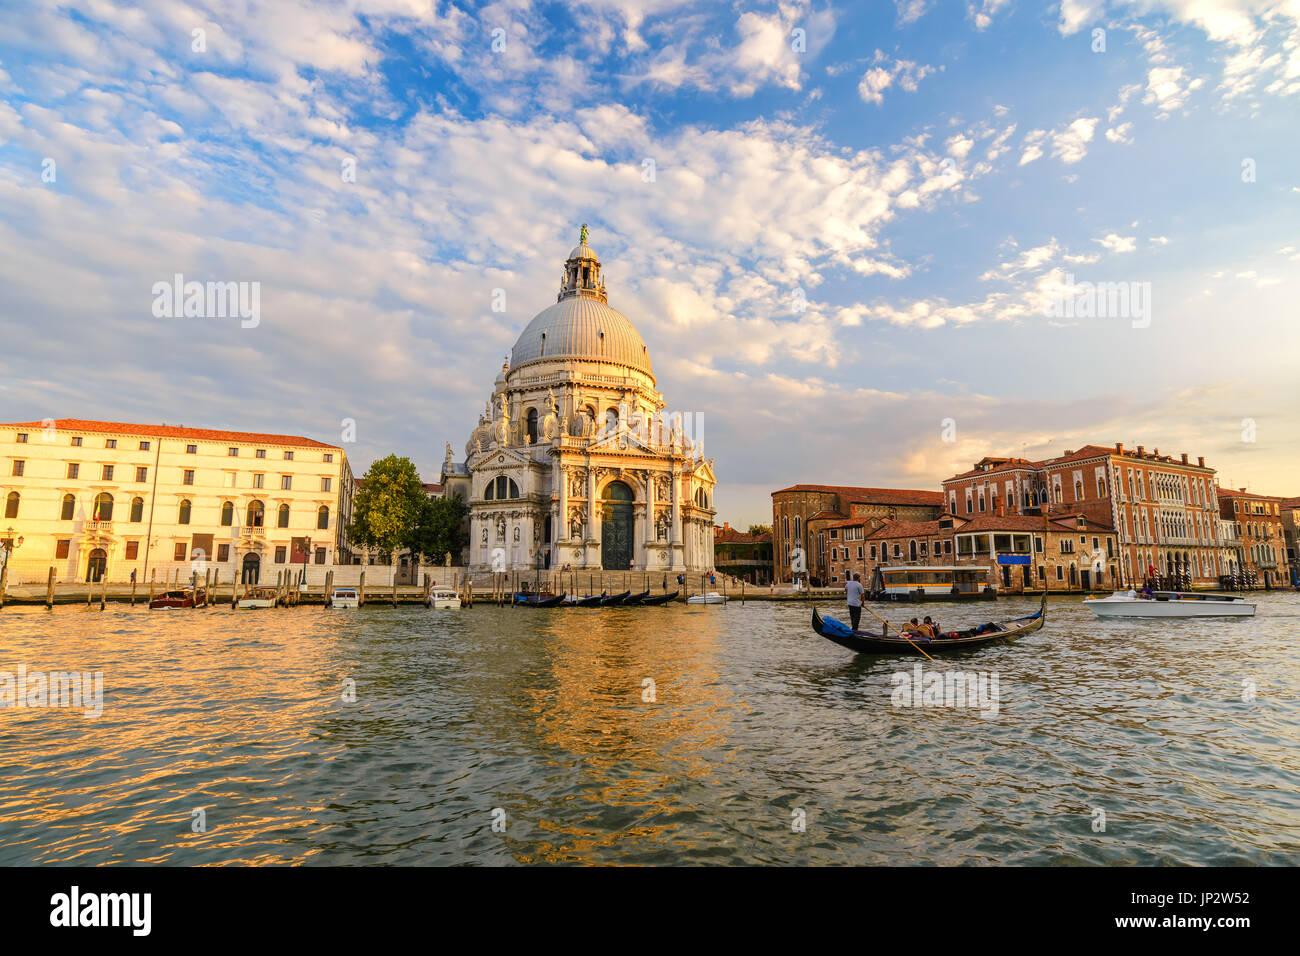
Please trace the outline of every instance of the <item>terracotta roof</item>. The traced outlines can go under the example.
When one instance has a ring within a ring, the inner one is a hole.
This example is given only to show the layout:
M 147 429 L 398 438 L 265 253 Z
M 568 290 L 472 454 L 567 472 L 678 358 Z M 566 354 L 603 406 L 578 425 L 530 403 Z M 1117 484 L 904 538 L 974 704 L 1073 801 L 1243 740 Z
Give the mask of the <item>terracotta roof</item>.
M 808 492 L 839 495 L 850 499 L 851 502 L 861 502 L 877 504 L 907 504 L 938 505 L 942 504 L 942 492 L 910 489 L 896 489 L 849 486 L 836 486 L 809 484 L 799 484 L 772 492 L 773 495 L 794 492 Z
M 810 522 L 814 520 L 841 519 L 846 517 L 843 513 L 831 510 L 821 510 L 811 515 L 807 520 Z
M 944 484 L 950 482 L 980 476 L 1022 470 L 1035 471 L 1041 469 L 1043 463 L 1018 458 L 1006 459 L 986 459 L 982 461 L 1001 461 L 1002 463 L 987 469 L 976 468 L 966 472 L 956 475 L 944 480 Z
M 714 543 L 769 543 L 773 540 L 771 533 L 761 534 L 753 534 L 733 528 L 724 528 L 714 525 Z
M 938 520 L 922 522 L 908 521 L 890 521 L 866 537 L 870 539 L 905 537 L 934 537 L 940 534 Z
M 1294 509 L 1300 509 L 1300 496 L 1287 498 L 1282 500 L 1282 507 L 1289 510 Z
M 1224 490 L 1221 486 L 1218 490 L 1218 497 L 1221 499 L 1246 498 L 1273 501 L 1284 501 L 1280 496 L 1265 495 L 1238 490 Z
M 825 526 L 827 529 L 834 528 L 864 526 L 873 519 L 866 517 L 854 517 L 850 518 L 845 518 L 841 520 L 831 522 Z
M 180 426 L 122 423 L 75 419 L 53 419 L 53 426 L 60 431 L 75 433 L 111 434 L 168 438 L 191 438 L 205 441 L 314 447 L 342 450 L 339 446 L 327 444 L 300 436 L 191 428 Z M 47 421 L 0 423 L 0 428 L 27 428 L 38 431 L 50 425 Z

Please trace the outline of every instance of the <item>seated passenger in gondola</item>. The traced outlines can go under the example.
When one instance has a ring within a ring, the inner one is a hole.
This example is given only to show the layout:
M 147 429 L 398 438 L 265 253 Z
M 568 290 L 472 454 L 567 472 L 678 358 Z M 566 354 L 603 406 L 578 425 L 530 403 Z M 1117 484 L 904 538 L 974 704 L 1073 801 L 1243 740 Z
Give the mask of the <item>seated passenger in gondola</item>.
M 922 626 L 928 629 L 931 636 L 937 638 L 944 636 L 941 633 L 937 622 L 932 620 L 931 616 L 925 616 Z

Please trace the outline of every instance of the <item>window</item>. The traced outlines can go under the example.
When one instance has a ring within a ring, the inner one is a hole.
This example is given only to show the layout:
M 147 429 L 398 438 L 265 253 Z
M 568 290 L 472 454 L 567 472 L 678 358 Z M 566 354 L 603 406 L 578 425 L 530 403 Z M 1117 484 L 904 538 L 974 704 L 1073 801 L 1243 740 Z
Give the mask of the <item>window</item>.
M 16 442 L 21 444 L 28 442 L 28 433 L 17 433 L 16 438 Z
M 1058 581 L 1063 580 L 1063 570 L 1061 566 L 1057 564 L 1056 569 L 1056 577 Z
M 23 476 L 25 469 L 25 460 L 14 460 L 12 464 L 12 476 Z
M 70 550 L 70 540 L 65 539 L 56 542 L 56 550 L 55 557 L 58 559 L 65 559 L 69 556 Z
M 238 457 L 239 451 L 238 447 L 228 447 L 228 457 Z
M 255 457 L 259 459 L 266 459 L 266 449 L 255 449 Z
M 221 526 L 232 526 L 233 522 L 233 502 L 227 501 L 223 503 L 221 510 Z
M 136 467 L 136 477 L 135 479 L 137 483 L 142 483 L 147 482 L 147 475 L 148 471 L 147 467 L 141 466 Z
M 281 490 L 292 490 L 292 476 L 286 475 L 282 475 L 281 480 Z
M 284 451 L 284 460 L 294 460 L 294 451 Z
M 109 449 L 117 449 L 117 439 L 107 439 L 106 442 L 105 447 Z
M 317 528 L 326 531 L 329 527 L 329 508 L 326 506 L 322 506 L 318 509 Z
M 263 527 L 264 521 L 265 505 L 260 501 L 254 500 L 248 504 L 246 525 L 252 527 Z
M 264 487 L 264 474 L 258 473 L 253 475 L 252 486 L 256 489 L 260 489 Z
M 229 560 L 230 548 L 229 544 L 220 544 L 218 547 L 218 562 L 225 562 Z
M 139 551 L 139 541 L 129 541 L 126 546 L 125 556 L 127 560 L 137 560 Z
M 192 504 L 190 500 L 186 499 L 181 501 L 179 506 L 178 521 L 179 524 L 190 524 L 192 509 Z
M 332 484 L 330 477 L 323 477 L 321 480 L 321 492 L 330 492 Z
M 69 493 L 64 495 L 62 501 L 61 516 L 61 520 L 72 520 L 74 516 L 75 504 L 75 499 L 73 495 Z
M 142 497 L 138 497 L 133 498 L 130 506 L 129 517 L 129 521 L 137 523 L 143 520 L 143 507 L 144 503 Z
M 139 450 L 144 451 L 149 451 L 151 446 L 149 441 L 139 441 Z
M 897 558 L 901 557 L 901 548 L 899 544 L 895 543 L 893 546 L 893 557 Z
M 286 547 L 282 545 L 275 547 L 275 554 L 274 559 L 275 563 L 280 564 L 285 563 L 286 557 Z
M 183 484 L 188 485 L 193 485 L 195 482 L 195 471 L 191 469 L 184 470 L 183 479 Z
M 197 445 L 191 444 L 186 446 L 186 454 L 197 454 Z
M 333 453 L 325 453 L 323 456 L 323 463 L 333 463 Z
M 326 549 L 322 547 L 315 550 L 315 564 L 322 565 L 326 563 Z
M 102 467 L 101 480 L 105 481 L 109 481 L 113 480 L 114 474 L 114 465 L 103 465 Z
M 277 527 L 281 528 L 285 528 L 289 526 L 289 517 L 290 513 L 288 504 L 281 504 L 278 509 L 277 523 Z
M 869 549 L 869 556 L 872 561 L 875 561 L 877 556 L 876 547 L 875 545 L 871 545 Z
M 83 445 L 83 441 L 82 437 L 73 437 L 71 440 L 71 445 L 74 447 L 80 447 Z
M 20 500 L 18 492 L 10 492 L 6 499 L 5 512 L 5 518 L 17 518 Z
M 69 463 L 67 467 L 67 477 L 70 479 L 77 479 L 79 476 L 79 463 Z
M 185 542 L 177 542 L 174 546 L 174 561 L 180 562 L 185 560 L 186 558 L 187 547 Z
M 92 516 L 93 520 L 100 521 L 111 521 L 112 519 L 114 500 L 111 494 L 104 492 L 96 496 L 94 500 Z

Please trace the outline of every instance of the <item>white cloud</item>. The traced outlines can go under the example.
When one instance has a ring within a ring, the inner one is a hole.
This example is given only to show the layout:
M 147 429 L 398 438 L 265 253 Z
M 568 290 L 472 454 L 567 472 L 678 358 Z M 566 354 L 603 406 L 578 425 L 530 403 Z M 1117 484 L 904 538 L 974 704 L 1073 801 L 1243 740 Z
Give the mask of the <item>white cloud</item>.
M 1136 237 L 1122 237 L 1115 233 L 1111 233 L 1106 236 L 1092 241 L 1099 244 L 1110 253 L 1115 254 L 1134 251 L 1136 247 Z
M 930 74 L 936 72 L 936 68 L 905 60 L 892 60 L 880 50 L 876 50 L 872 65 L 863 76 L 858 87 L 859 95 L 865 103 L 883 104 L 884 92 L 891 86 L 896 84 L 901 89 L 907 92 L 915 92 L 920 81 Z

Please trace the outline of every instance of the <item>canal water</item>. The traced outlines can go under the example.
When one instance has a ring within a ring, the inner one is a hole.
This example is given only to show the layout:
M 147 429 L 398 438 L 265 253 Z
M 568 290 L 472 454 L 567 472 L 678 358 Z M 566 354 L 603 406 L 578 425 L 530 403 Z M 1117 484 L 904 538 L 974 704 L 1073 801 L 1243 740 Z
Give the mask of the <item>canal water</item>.
M 812 634 L 809 605 L 788 603 L 602 610 L 368 608 L 351 612 L 304 608 L 254 612 L 12 607 L 0 611 L 0 670 L 103 672 L 103 712 L 29 706 L 0 708 L 0 864 L 463 864 L 594 863 L 657 864 L 1294 864 L 1300 861 L 1300 706 L 1296 692 L 1300 594 L 1260 594 L 1254 621 L 1099 622 L 1074 599 L 1053 599 L 1046 628 L 1019 640 L 924 666 L 997 676 L 997 707 L 901 706 L 916 659 L 858 658 Z M 1032 612 L 1028 599 L 879 611 L 892 619 L 924 610 L 951 627 Z

